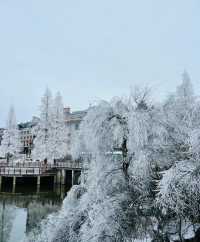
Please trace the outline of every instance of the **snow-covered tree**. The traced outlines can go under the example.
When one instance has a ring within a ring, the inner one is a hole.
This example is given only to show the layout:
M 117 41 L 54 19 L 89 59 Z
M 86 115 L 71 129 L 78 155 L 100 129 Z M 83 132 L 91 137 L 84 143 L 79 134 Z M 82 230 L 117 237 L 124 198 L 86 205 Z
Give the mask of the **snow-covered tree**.
M 182 75 L 182 81 L 181 85 L 177 87 L 177 95 L 179 99 L 185 100 L 185 102 L 187 102 L 191 101 L 194 96 L 194 94 L 193 87 L 191 82 L 190 77 L 186 70 L 185 70 Z
M 52 127 L 53 111 L 53 101 L 51 91 L 47 88 L 41 100 L 40 113 L 40 120 L 38 124 L 35 129 L 35 133 L 34 146 L 32 154 L 34 159 L 42 160 L 47 159 L 47 160 L 51 158 L 50 156 L 51 150 L 50 139 Z
M 4 132 L 0 148 L 1 156 L 5 156 L 7 158 L 7 162 L 9 162 L 10 157 L 14 157 L 19 153 L 20 149 L 20 140 L 18 127 L 16 122 L 16 118 L 14 108 L 15 107 L 11 106 L 9 111 L 7 123 L 7 126 Z
M 167 133 L 164 143 L 160 142 L 163 147 L 163 154 L 166 160 L 168 160 L 168 166 L 162 172 L 162 178 L 159 184 L 159 192 L 157 196 L 157 203 L 169 220 L 170 216 L 173 222 L 175 215 L 179 220 L 179 239 L 182 240 L 182 229 L 183 219 L 191 223 L 194 223 L 198 221 L 200 213 L 199 206 L 200 189 L 199 182 L 199 158 L 200 152 L 199 148 L 200 130 L 199 114 L 200 114 L 199 104 L 194 97 L 192 85 L 188 74 L 184 73 L 182 83 L 177 89 L 177 91 L 173 99 L 164 108 L 165 118 L 164 123 Z
M 105 101 L 96 106 L 91 108 L 80 127 L 84 143 L 86 148 L 86 152 L 90 153 L 91 157 L 86 185 L 87 191 L 83 196 L 80 202 L 81 206 L 76 218 L 74 218 L 77 223 L 82 215 L 82 225 L 79 230 L 76 231 L 78 240 L 76 241 L 113 241 L 122 240 L 123 236 L 128 236 L 129 230 L 129 221 L 127 210 L 129 204 L 131 204 L 131 199 L 128 191 L 127 180 L 127 153 L 126 149 L 127 129 L 127 125 L 126 114 L 128 110 L 125 104 L 120 100 L 114 100 L 113 102 L 109 103 Z M 116 150 L 121 151 L 122 155 L 118 156 Z
M 74 159 L 81 158 L 84 167 L 88 172 L 83 184 L 72 188 L 64 202 L 63 208 L 59 214 L 49 217 L 43 224 L 43 231 L 40 237 L 35 241 L 62 242 L 66 241 L 75 242 L 83 242 L 87 241 L 96 242 L 124 241 L 128 242 L 137 240 L 146 241 L 161 241 L 166 242 L 174 240 L 183 241 L 188 230 L 192 225 L 195 235 L 200 218 L 200 180 L 200 168 L 199 164 L 200 154 L 200 103 L 194 95 L 192 86 L 188 74 L 184 72 L 181 85 L 177 87 L 176 92 L 169 97 L 167 101 L 161 104 L 153 105 L 149 101 L 149 89 L 136 90 L 128 100 L 116 98 L 109 102 L 103 101 L 91 107 L 80 126 L 80 130 L 72 150 Z
M 142 213 L 138 216 L 141 204 L 144 199 L 144 194 L 134 187 L 136 183 L 133 178 L 137 178 L 138 181 L 146 178 L 144 174 L 149 174 L 145 168 L 146 164 L 141 158 L 138 162 L 143 162 L 134 173 L 128 168 L 135 166 L 130 162 L 135 162 L 140 155 L 137 151 L 137 158 L 133 158 L 133 151 L 136 146 L 129 150 L 127 148 L 137 142 L 136 137 L 129 140 L 129 127 L 129 119 L 130 113 L 134 107 L 128 102 L 116 98 L 110 102 L 102 101 L 100 104 L 90 108 L 80 127 L 80 132 L 78 141 L 81 145 L 77 145 L 78 149 L 74 151 L 76 158 L 81 156 L 84 161 L 88 161 L 88 157 L 90 157 L 90 163 L 86 162 L 87 166 L 87 176 L 86 183 L 72 190 L 67 198 L 72 197 L 78 192 L 79 196 L 75 196 L 77 201 L 66 203 L 66 207 L 62 211 L 61 220 L 55 224 L 53 237 L 50 241 L 117 241 L 122 241 L 126 238 L 131 240 L 134 230 L 141 237 L 146 234 L 141 232 L 142 224 L 144 219 Z M 138 130 L 139 140 L 138 144 L 143 144 L 143 136 L 139 132 L 143 132 L 142 128 Z M 45 241 L 45 231 L 43 235 L 41 241 Z M 145 109 L 140 112 L 148 112 L 145 104 Z
M 57 159 L 64 158 L 66 155 L 68 150 L 67 143 L 67 129 L 65 124 L 64 113 L 64 108 L 62 100 L 62 97 L 59 92 L 57 94 L 54 100 L 52 116 L 52 123 L 50 131 L 49 144 L 51 148 L 50 150 L 49 157 L 51 157 L 51 159 Z
M 64 108 L 62 100 L 62 96 L 58 92 L 54 100 L 49 89 L 47 89 L 42 99 L 40 110 L 41 110 L 40 116 L 40 120 L 35 130 L 35 134 L 33 154 L 34 159 L 42 160 L 46 159 L 50 162 L 52 162 L 56 159 L 64 158 L 68 151 L 67 142 L 67 129 L 65 124 L 64 115 Z

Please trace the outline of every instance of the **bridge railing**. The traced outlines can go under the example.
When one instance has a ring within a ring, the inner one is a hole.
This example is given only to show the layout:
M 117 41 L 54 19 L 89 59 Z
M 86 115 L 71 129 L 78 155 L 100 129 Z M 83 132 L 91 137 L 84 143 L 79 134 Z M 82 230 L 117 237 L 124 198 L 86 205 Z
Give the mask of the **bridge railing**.
M 43 163 L 39 162 L 11 162 L 5 163 L 7 162 L 2 163 L 1 161 L 0 166 L 1 167 L 18 167 L 22 168 L 27 167 L 25 168 L 32 167 L 42 167 L 43 165 Z
M 77 161 L 73 161 L 69 160 L 70 161 L 62 162 L 56 162 L 52 164 L 48 163 L 40 162 L 19 162 L 13 163 L 15 162 L 3 163 L 1 161 L 0 166 L 0 175 L 2 171 L 3 172 L 8 172 L 6 173 L 13 171 L 19 171 L 19 169 L 23 169 L 19 172 L 25 172 L 27 169 L 27 172 L 31 173 L 31 171 L 37 168 L 41 172 L 45 172 L 52 169 L 68 169 L 66 168 L 73 169 L 81 169 L 82 167 L 82 166 L 81 162 Z
M 0 171 L 0 175 L 39 175 L 43 173 L 43 170 L 39 168 L 14 168 L 8 167 L 2 168 L 1 166 Z
M 56 168 L 82 168 L 82 163 L 78 161 L 68 161 L 66 162 L 58 162 L 53 166 Z

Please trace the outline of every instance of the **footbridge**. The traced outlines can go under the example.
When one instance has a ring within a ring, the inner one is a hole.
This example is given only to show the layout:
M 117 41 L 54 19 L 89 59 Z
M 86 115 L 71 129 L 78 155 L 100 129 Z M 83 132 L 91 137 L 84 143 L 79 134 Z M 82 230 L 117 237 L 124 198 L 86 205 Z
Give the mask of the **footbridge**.
M 82 164 L 80 161 L 69 160 L 62 162 L 54 162 L 53 164 L 41 162 L 40 161 L 30 162 L 25 161 L 19 162 L 0 162 L 0 190 L 3 182 L 7 179 L 12 179 L 13 187 L 13 191 L 15 191 L 16 184 L 19 179 L 17 178 L 32 178 L 36 180 L 38 188 L 44 179 L 46 180 L 48 179 L 52 181 L 53 179 L 53 183 L 57 185 L 64 185 L 66 184 L 71 185 L 78 184 L 80 175 L 82 170 Z M 26 179 L 23 180 L 26 181 Z

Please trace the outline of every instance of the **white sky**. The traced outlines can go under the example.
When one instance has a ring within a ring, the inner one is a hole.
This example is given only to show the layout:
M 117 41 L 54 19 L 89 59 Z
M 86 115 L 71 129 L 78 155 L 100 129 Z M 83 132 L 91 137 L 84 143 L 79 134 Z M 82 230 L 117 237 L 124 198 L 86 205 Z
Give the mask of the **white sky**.
M 65 104 L 75 110 L 87 108 L 90 103 L 97 99 L 109 99 L 113 96 L 128 94 L 130 87 L 140 83 L 152 86 L 154 91 L 154 95 L 159 99 L 175 89 L 176 85 L 180 82 L 181 74 L 186 67 L 190 75 L 197 93 L 200 89 L 199 79 L 200 75 L 199 61 L 200 55 L 200 0 L 169 0 L 165 1 L 155 0 L 58 0 L 0 0 L 0 125 L 4 126 L 10 104 L 15 105 L 18 121 L 29 120 L 33 115 L 37 115 L 41 96 L 47 85 L 54 92 L 59 90 L 63 95 Z

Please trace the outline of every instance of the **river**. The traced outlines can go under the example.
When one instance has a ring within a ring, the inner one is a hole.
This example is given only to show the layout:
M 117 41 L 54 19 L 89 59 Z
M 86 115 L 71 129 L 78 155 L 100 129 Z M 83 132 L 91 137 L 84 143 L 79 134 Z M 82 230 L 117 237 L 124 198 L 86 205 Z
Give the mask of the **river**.
M 56 187 L 52 188 L 48 187 L 45 187 L 39 191 L 34 186 L 30 187 L 30 186 L 26 187 L 22 186 L 14 194 L 11 187 L 7 186 L 1 191 L 0 196 L 0 242 L 19 242 L 34 229 L 40 231 L 40 224 L 41 220 L 45 218 L 50 214 L 59 210 L 62 204 L 62 202 L 66 194 L 67 189 L 60 187 Z

